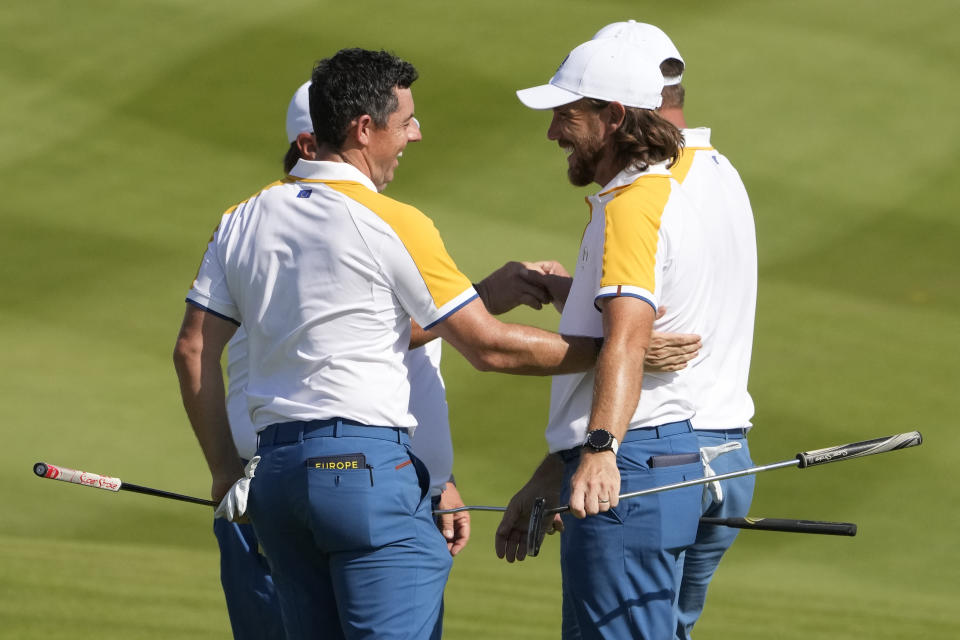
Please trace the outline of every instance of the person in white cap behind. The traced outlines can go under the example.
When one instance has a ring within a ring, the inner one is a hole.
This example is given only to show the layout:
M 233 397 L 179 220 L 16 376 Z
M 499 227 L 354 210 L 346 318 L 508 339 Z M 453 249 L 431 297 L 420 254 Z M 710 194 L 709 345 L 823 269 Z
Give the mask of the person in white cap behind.
M 645 372 L 641 355 L 648 351 L 655 320 L 660 331 L 702 335 L 709 321 L 702 309 L 712 294 L 712 265 L 704 251 L 708 241 L 702 229 L 687 224 L 692 206 L 668 168 L 680 156 L 682 140 L 680 130 L 657 114 L 664 80 L 658 66 L 639 45 L 624 39 L 608 38 L 585 42 L 569 54 L 548 84 L 516 92 L 525 106 L 554 111 L 547 135 L 568 152 L 568 178 L 574 185 L 601 184 L 600 192 L 588 198 L 590 217 L 582 238 L 575 274 L 563 307 L 559 332 L 604 339 L 595 370 L 553 377 L 547 435 L 550 454 L 511 502 L 497 532 L 496 553 L 509 561 L 525 557 L 528 516 L 534 497 L 545 496 L 552 503 L 570 503 L 570 512 L 562 517 L 561 564 L 565 601 L 563 638 L 672 638 L 677 624 L 675 598 L 681 552 L 694 542 L 700 513 L 701 487 L 694 487 L 618 502 L 618 494 L 703 476 L 697 440 L 690 423 L 695 407 L 678 372 Z
M 658 61 L 665 80 L 660 114 L 682 130 L 686 147 L 671 172 L 695 205 L 693 223 L 707 230 L 710 241 L 707 249 L 715 254 L 714 288 L 720 294 L 711 297 L 710 322 L 700 354 L 683 374 L 697 411 L 692 421 L 704 459 L 717 475 L 753 466 L 746 437 L 755 408 L 747 387 L 752 348 L 757 288 L 757 256 L 755 226 L 749 198 L 740 176 L 728 160 L 711 145 L 709 128 L 686 128 L 684 113 L 685 90 L 681 83 L 686 64 L 672 41 L 659 27 L 630 20 L 605 26 L 593 38 L 627 38 L 645 49 L 652 60 Z M 732 545 L 739 529 L 701 523 L 695 544 L 686 550 L 678 602 L 679 615 L 676 638 L 687 640 L 703 609 L 708 585 L 725 551 Z M 723 481 L 704 490 L 703 515 L 724 518 L 746 517 L 752 500 L 755 478 L 751 475 Z

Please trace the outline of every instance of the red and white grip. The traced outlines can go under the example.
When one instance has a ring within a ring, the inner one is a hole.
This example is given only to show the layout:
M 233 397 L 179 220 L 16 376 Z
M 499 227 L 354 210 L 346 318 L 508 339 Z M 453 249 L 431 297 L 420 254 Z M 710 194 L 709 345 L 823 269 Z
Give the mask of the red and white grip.
M 41 462 L 34 464 L 34 471 L 37 476 L 52 479 L 108 490 L 115 492 L 120 490 L 122 482 L 119 478 L 104 476 L 98 474 L 61 467 Z

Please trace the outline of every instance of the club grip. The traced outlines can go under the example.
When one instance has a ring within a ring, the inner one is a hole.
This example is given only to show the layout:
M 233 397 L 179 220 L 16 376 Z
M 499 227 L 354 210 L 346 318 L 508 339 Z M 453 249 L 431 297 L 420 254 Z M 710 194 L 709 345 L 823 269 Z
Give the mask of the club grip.
M 857 532 L 857 525 L 852 523 L 830 522 L 769 518 L 716 518 L 702 517 L 699 522 L 709 524 L 714 524 L 743 529 L 764 530 L 798 533 L 845 536 L 855 536 Z
M 110 477 L 83 471 L 79 471 L 42 462 L 37 462 L 33 467 L 33 471 L 39 477 L 48 478 L 118 492 L 123 484 L 119 478 Z
M 919 431 L 915 431 L 843 445 L 799 453 L 795 456 L 799 461 L 799 467 L 803 468 L 848 459 L 876 454 L 909 447 L 917 446 L 922 443 L 922 437 Z

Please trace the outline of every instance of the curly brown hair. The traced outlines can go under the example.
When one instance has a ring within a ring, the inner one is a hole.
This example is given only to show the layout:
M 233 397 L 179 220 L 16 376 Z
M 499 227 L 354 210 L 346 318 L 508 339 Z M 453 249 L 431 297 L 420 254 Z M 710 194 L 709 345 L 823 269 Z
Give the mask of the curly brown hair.
M 674 165 L 683 147 L 683 136 L 677 127 L 663 118 L 656 111 L 625 106 L 624 120 L 613 134 L 613 140 L 619 165 L 625 167 L 631 166 L 643 171 L 650 165 L 669 160 L 669 168 Z M 605 108 L 610 102 L 591 98 L 584 101 L 596 110 Z

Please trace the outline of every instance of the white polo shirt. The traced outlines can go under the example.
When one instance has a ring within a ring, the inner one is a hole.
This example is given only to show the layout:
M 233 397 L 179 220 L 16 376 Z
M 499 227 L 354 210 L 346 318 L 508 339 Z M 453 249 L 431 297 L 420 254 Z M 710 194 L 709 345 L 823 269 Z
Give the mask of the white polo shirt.
M 701 334 L 708 319 L 702 305 L 711 294 L 712 278 L 704 250 L 706 240 L 702 230 L 689 223 L 691 205 L 663 163 L 643 171 L 627 170 L 620 173 L 596 195 L 586 198 L 592 215 L 584 232 L 572 286 L 560 321 L 559 332 L 565 335 L 602 336 L 602 316 L 596 305 L 597 297 L 630 296 L 643 300 L 657 310 L 664 308 L 666 314 L 655 323 L 658 330 Z M 551 452 L 579 446 L 584 442 L 593 398 L 594 374 L 593 370 L 583 373 L 555 376 L 552 381 L 550 414 L 546 435 Z M 649 427 L 691 418 L 695 411 L 689 390 L 677 373 L 645 372 L 640 400 L 629 425 L 629 429 Z
M 456 268 L 432 222 L 418 210 L 378 193 L 369 178 L 347 163 L 299 161 L 288 178 L 268 186 L 224 215 L 206 251 L 187 301 L 245 327 L 248 336 L 250 365 L 246 393 L 250 417 L 257 430 L 276 422 L 342 417 L 370 425 L 416 428 L 416 421 L 410 410 L 410 383 L 405 359 L 408 349 L 411 317 L 427 329 L 477 297 L 468 279 Z
M 715 271 L 713 287 L 716 294 L 705 302 L 710 321 L 702 334 L 703 346 L 699 355 L 683 372 L 697 411 L 692 421 L 696 429 L 727 429 L 751 426 L 754 405 L 747 386 L 752 349 L 757 288 L 757 255 L 754 219 L 747 192 L 737 171 L 710 143 L 710 128 L 683 129 L 685 144 L 682 156 L 670 171 L 694 205 L 695 223 L 706 231 Z
M 419 348 L 407 351 L 405 359 L 411 389 L 410 410 L 418 425 L 411 443 L 412 452 L 424 462 L 430 474 L 432 495 L 439 495 L 451 477 L 454 457 L 444 382 L 440 369 L 442 350 L 442 340 L 436 339 Z M 227 371 L 229 380 L 226 402 L 228 417 L 233 438 L 241 458 L 251 459 L 257 450 L 257 431 L 250 420 L 246 392 L 249 365 L 248 346 L 245 330 L 241 326 L 229 342 Z

